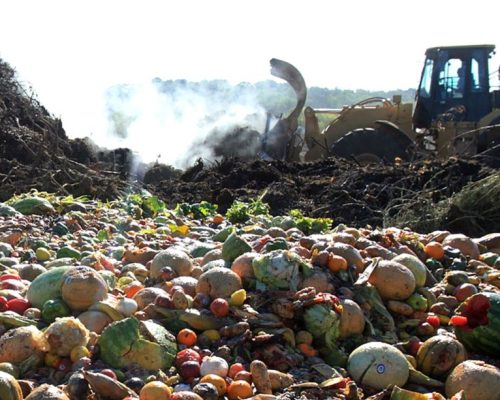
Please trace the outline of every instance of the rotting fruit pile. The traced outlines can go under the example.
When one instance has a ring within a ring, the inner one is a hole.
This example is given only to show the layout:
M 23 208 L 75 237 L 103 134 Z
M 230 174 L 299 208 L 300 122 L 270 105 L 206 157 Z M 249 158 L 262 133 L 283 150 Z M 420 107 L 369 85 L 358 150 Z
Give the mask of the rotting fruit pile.
M 0 400 L 35 399 L 245 399 L 443 399 L 498 400 L 500 339 L 500 232 L 474 238 L 439 230 L 425 235 L 393 227 L 379 230 L 338 225 L 332 230 L 332 220 L 306 217 L 297 211 L 287 216 L 270 216 L 268 205 L 260 200 L 249 202 L 235 201 L 223 216 L 211 202 L 183 203 L 169 210 L 162 200 L 144 191 L 105 203 L 93 200 L 33 191 L 0 203 Z

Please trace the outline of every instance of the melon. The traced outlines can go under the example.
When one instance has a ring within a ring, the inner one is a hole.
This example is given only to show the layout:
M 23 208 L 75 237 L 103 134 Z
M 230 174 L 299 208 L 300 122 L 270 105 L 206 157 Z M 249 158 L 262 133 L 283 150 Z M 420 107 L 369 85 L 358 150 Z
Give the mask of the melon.
M 353 351 L 348 358 L 347 369 L 350 375 L 359 385 L 368 386 L 374 389 L 381 390 L 394 385 L 401 386 L 405 385 L 409 377 L 409 365 L 407 360 L 402 352 L 391 345 L 381 342 L 370 342 L 360 346 Z
M 420 259 L 415 256 L 410 254 L 402 253 L 393 258 L 392 261 L 398 262 L 403 265 L 407 267 L 413 274 L 415 278 L 416 288 L 419 288 L 425 286 L 426 279 L 427 275 L 427 269 L 424 263 Z
M 435 335 L 425 341 L 419 349 L 416 356 L 418 370 L 432 377 L 439 378 L 446 375 L 456 366 L 467 359 L 467 354 L 463 344 L 450 336 L 440 335 Z
M 476 400 L 493 400 L 499 398 L 500 376 L 500 369 L 479 360 L 468 360 L 461 363 L 455 367 L 446 380 L 445 387 L 446 394 L 448 398 L 463 390 L 467 399 Z

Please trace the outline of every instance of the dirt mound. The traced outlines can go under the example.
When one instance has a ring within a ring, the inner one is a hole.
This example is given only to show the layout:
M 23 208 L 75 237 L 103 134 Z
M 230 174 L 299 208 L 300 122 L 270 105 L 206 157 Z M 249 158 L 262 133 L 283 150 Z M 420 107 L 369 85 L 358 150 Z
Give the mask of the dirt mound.
M 148 167 L 142 164 L 136 176 L 129 175 L 134 158 L 131 149 L 100 149 L 88 139 L 68 139 L 60 120 L 52 117 L 36 98 L 16 80 L 15 72 L 6 62 L 0 62 L 0 202 L 14 195 L 34 189 L 65 195 L 87 195 L 102 199 L 113 199 L 128 191 L 144 187 L 161 198 L 172 208 L 179 202 L 198 202 L 205 200 L 217 204 L 222 213 L 237 199 L 243 201 L 260 198 L 269 204 L 274 215 L 286 214 L 293 209 L 299 209 L 308 216 L 333 218 L 336 224 L 344 223 L 355 226 L 379 226 L 388 225 L 409 226 L 421 232 L 437 229 L 459 230 L 472 236 L 500 230 L 483 218 L 479 224 L 458 223 L 457 210 L 446 205 L 446 201 L 468 184 L 487 177 L 499 167 L 498 160 L 483 158 L 471 159 L 427 160 L 400 164 L 361 166 L 348 160 L 330 158 L 315 162 L 293 163 L 260 160 L 246 161 L 236 158 L 228 158 L 213 162 L 200 160 L 183 172 L 169 166 L 158 164 Z

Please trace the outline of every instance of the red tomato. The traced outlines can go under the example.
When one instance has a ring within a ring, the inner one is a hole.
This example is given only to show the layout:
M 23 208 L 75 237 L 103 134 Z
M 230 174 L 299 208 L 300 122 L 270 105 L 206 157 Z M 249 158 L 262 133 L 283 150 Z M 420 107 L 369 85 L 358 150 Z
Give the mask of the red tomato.
M 234 378 L 238 372 L 245 371 L 245 368 L 243 364 L 239 363 L 235 363 L 231 365 L 229 369 L 228 376 L 233 379 L 235 379 Z
M 68 372 L 71 370 L 73 362 L 68 358 L 63 358 L 57 363 L 56 367 L 59 371 L 64 372 Z
M 439 328 L 440 325 L 440 321 L 438 316 L 433 315 L 429 315 L 426 319 L 427 324 L 428 323 L 436 329 Z
M 27 300 L 22 298 L 20 299 L 12 299 L 8 301 L 7 300 L 6 307 L 7 305 L 7 310 L 15 312 L 19 314 L 19 315 L 23 315 L 26 310 L 31 307 L 31 303 Z
M 451 317 L 449 323 L 450 325 L 459 326 L 464 326 L 468 324 L 468 317 L 456 315 Z

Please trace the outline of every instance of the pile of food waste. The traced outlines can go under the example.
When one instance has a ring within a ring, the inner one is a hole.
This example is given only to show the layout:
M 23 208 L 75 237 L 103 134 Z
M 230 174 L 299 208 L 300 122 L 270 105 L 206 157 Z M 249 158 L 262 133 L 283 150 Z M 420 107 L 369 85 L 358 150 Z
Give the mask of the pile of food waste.
M 172 209 L 162 199 L 142 190 L 109 202 L 31 190 L 0 203 L 0 399 L 117 399 L 161 400 L 166 399 L 258 399 L 485 400 L 497 400 L 500 377 L 500 233 L 493 232 L 477 237 L 441 230 L 423 234 L 407 228 L 362 228 L 333 223 L 332 219 L 310 217 L 295 209 L 287 215 L 271 215 L 269 205 L 259 198 L 247 202 L 236 199 L 223 213 L 211 202 L 179 203 Z

